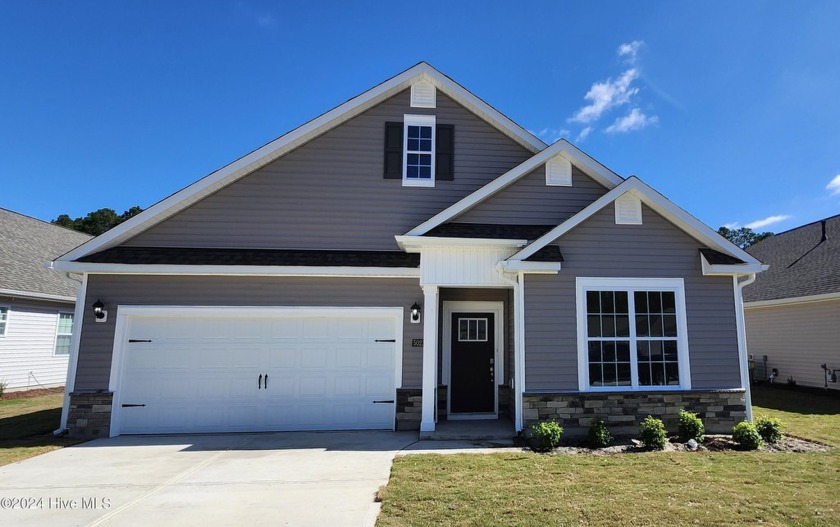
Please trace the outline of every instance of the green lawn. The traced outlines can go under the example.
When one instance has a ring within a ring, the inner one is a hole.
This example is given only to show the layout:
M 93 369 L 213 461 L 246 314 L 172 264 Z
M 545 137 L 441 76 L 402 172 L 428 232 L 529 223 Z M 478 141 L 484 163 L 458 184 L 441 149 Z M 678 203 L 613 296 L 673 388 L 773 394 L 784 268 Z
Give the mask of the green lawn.
M 787 454 L 765 452 L 689 453 L 653 453 L 605 456 L 510 453 L 483 455 L 416 455 L 396 458 L 389 484 L 381 494 L 383 505 L 378 526 L 427 525 L 651 526 L 666 525 L 775 525 L 840 526 L 840 449 L 826 453 Z M 840 399 L 783 390 L 756 389 L 753 398 L 757 415 L 770 415 L 781 418 L 791 434 L 840 446 Z
M 54 437 L 51 432 L 59 427 L 63 394 L 53 394 L 29 399 L 0 399 L 0 466 L 18 461 L 80 442 L 80 441 Z

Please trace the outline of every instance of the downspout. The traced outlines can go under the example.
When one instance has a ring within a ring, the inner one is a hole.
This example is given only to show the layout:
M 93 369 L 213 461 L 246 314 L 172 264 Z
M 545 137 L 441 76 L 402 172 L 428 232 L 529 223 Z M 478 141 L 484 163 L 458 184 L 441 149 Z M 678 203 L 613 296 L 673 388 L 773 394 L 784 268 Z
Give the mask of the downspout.
M 78 360 L 84 310 L 84 304 L 87 290 L 88 276 L 86 273 L 82 275 L 82 279 L 80 280 L 72 276 L 71 272 L 65 272 L 66 277 L 80 284 L 77 295 L 73 322 L 75 327 L 71 339 L 71 348 L 68 367 L 60 424 L 59 428 L 52 433 L 56 436 L 60 436 L 67 431 L 67 424 L 70 402 L 70 394 L 74 391 Z
M 524 272 L 517 272 L 515 280 L 508 277 L 501 266 L 497 265 L 496 269 L 501 279 L 513 287 L 514 301 L 514 360 L 514 384 L 513 388 L 515 397 L 514 422 L 516 432 L 521 432 L 523 428 L 523 406 L 524 376 Z
M 743 288 L 751 284 L 756 280 L 756 273 L 747 274 L 747 279 L 741 282 L 738 281 L 738 276 L 734 274 L 733 279 L 735 295 L 736 313 L 736 324 L 739 356 L 740 360 L 740 370 L 742 387 L 745 391 L 746 419 L 751 422 L 753 421 L 752 405 L 751 400 L 751 391 L 749 383 L 749 373 L 744 311 L 743 300 Z

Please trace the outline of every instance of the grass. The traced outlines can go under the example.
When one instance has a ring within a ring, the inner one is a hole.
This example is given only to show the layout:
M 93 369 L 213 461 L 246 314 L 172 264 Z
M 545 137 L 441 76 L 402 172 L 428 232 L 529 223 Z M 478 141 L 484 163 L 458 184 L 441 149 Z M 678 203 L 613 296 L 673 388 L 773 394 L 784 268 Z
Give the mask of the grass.
M 840 449 L 825 453 L 711 452 L 685 453 L 652 453 L 608 456 L 507 453 L 484 455 L 414 455 L 396 458 L 389 484 L 380 494 L 383 507 L 377 525 L 381 527 L 410 525 L 548 525 L 557 526 L 756 525 L 790 525 L 819 526 L 840 525 Z M 779 417 L 785 425 L 785 431 L 840 447 L 840 398 L 759 387 L 753 394 L 756 414 Z
M 63 394 L 52 394 L 28 399 L 0 399 L 0 466 L 15 462 L 67 446 L 78 443 L 82 441 L 54 437 L 51 432 L 59 427 Z

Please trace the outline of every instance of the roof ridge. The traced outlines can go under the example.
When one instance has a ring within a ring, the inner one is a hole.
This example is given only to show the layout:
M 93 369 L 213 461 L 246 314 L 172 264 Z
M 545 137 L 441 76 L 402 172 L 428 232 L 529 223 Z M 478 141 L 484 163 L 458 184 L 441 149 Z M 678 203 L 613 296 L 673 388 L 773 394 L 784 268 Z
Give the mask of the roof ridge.
M 93 236 L 89 234 L 54 223 L 50 221 L 43 220 L 27 214 L 2 207 L 0 207 L 0 210 L 31 220 L 47 225 L 57 228 L 72 232 L 89 238 L 93 238 Z

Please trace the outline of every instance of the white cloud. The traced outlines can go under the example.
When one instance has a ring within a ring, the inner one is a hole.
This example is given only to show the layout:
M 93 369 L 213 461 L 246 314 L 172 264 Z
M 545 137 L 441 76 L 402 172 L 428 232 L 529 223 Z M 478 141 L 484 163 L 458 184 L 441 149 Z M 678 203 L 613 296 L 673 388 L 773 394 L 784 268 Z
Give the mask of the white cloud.
M 733 230 L 740 228 L 740 224 L 737 222 L 733 222 L 731 223 L 727 223 L 722 226 L 728 229 Z
M 750 229 L 758 229 L 766 227 L 770 225 L 784 221 L 793 217 L 789 215 L 774 215 L 766 218 L 754 221 L 744 226 Z
M 552 144 L 562 138 L 569 136 L 571 132 L 567 129 L 560 129 L 550 128 L 546 127 L 538 132 L 530 132 L 532 133 L 547 143 Z
M 630 63 L 635 63 L 638 53 L 640 49 L 645 42 L 637 40 L 629 43 L 624 43 L 619 46 L 617 52 L 620 57 L 626 57 L 625 60 Z
M 611 109 L 629 102 L 631 97 L 638 93 L 638 88 L 631 87 L 631 83 L 639 76 L 639 71 L 634 68 L 626 70 L 616 81 L 609 77 L 606 81 L 594 83 L 583 98 L 591 103 L 582 107 L 568 120 L 572 122 L 590 123 L 598 119 L 606 112 Z
M 827 191 L 829 189 L 831 196 L 840 194 L 840 173 L 830 181 L 826 187 Z
M 633 108 L 628 114 L 623 117 L 616 119 L 614 123 L 604 130 L 608 133 L 623 133 L 641 129 L 647 126 L 658 122 L 658 117 L 654 116 L 647 116 L 637 108 Z
M 592 126 L 588 126 L 581 130 L 576 139 L 576 142 L 580 142 L 586 139 L 586 137 L 590 134 L 593 129 L 593 127 Z

